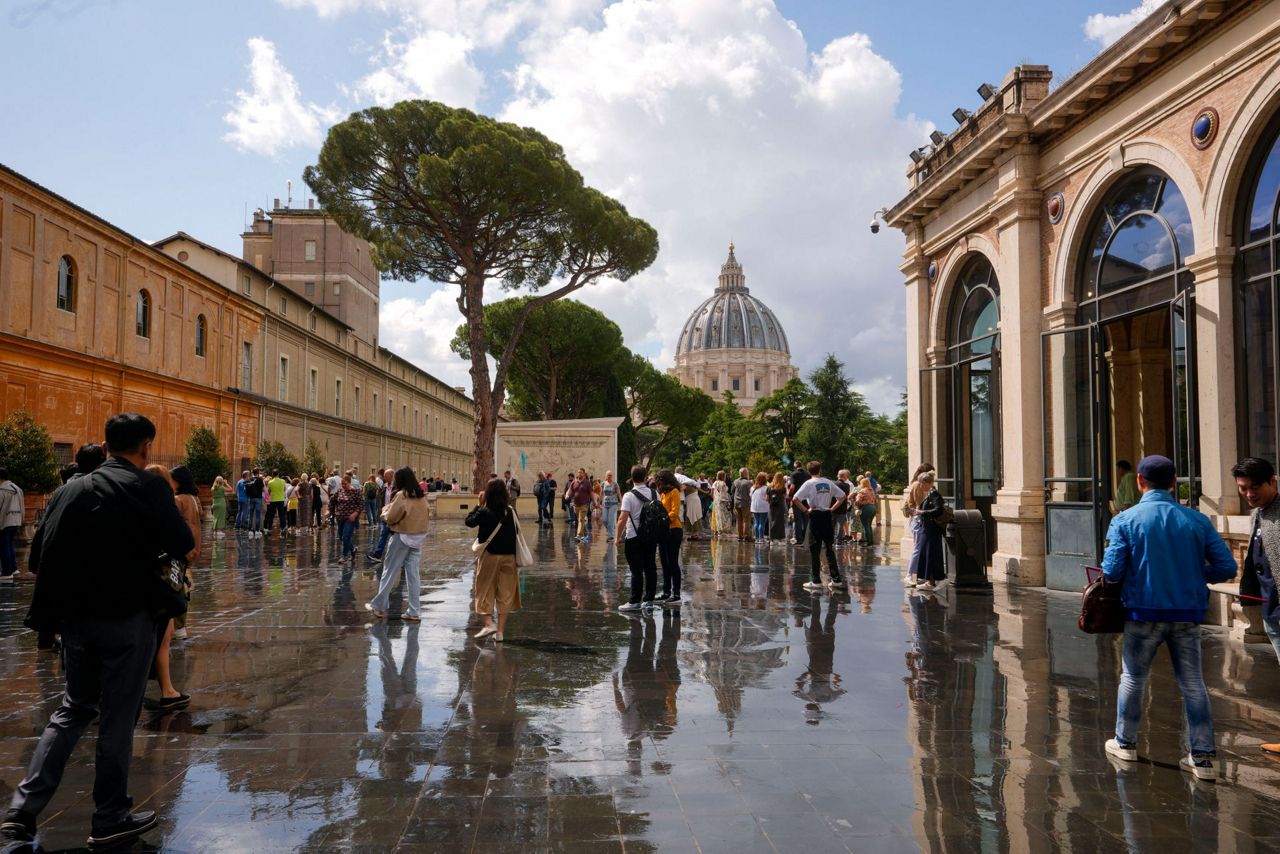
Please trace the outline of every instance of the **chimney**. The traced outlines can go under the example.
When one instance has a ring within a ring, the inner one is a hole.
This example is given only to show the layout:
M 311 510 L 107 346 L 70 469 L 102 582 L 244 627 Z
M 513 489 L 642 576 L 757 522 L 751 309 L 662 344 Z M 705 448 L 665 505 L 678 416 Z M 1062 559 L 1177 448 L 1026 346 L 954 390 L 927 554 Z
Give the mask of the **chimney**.
M 453 389 L 460 394 L 466 395 L 465 387 L 461 386 L 457 386 Z
M 280 209 L 280 199 L 277 197 L 273 199 L 273 209 Z
M 314 198 L 308 198 L 307 202 L 307 206 L 308 210 L 314 210 L 315 205 L 314 204 Z

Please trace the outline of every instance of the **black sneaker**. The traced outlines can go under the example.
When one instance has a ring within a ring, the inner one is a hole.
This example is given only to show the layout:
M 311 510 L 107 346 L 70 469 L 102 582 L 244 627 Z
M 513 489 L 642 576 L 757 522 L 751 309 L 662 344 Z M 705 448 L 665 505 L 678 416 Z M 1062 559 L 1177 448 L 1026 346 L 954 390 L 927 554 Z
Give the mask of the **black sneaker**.
M 34 840 L 37 827 L 35 817 L 27 812 L 16 809 L 8 809 L 3 822 L 0 826 L 0 841 L 7 843 L 28 843 Z
M 143 834 L 157 826 L 158 820 L 155 812 L 146 811 L 132 813 L 123 821 L 117 824 L 99 829 L 94 829 L 87 841 L 88 848 L 99 850 L 117 845 Z

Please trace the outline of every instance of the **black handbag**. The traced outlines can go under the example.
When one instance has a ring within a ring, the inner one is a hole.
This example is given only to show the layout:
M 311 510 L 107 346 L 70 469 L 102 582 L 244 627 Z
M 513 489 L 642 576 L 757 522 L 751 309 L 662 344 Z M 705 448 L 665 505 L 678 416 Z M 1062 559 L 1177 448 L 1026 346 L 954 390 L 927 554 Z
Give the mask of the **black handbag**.
M 152 611 L 161 619 L 172 619 L 183 615 L 188 611 L 187 560 L 180 558 L 172 558 L 166 554 L 161 554 L 157 561 L 157 571 L 151 584 Z
M 1121 597 L 1122 584 L 1107 582 L 1098 568 L 1086 567 L 1088 582 L 1083 591 L 1081 609 L 1078 619 L 1078 628 L 1083 632 L 1091 634 L 1110 633 L 1120 633 L 1124 631 L 1126 616 Z

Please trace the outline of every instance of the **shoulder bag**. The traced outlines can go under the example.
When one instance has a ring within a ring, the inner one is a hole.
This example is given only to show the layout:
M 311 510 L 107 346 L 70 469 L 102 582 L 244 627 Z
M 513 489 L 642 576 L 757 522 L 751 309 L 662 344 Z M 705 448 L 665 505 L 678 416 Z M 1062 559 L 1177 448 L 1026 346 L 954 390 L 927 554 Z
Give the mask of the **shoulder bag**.
M 521 532 L 518 517 L 513 510 L 510 512 L 515 524 L 515 530 L 516 550 L 515 555 L 517 568 L 532 565 L 534 562 L 531 551 L 524 538 Z
M 1078 628 L 1083 632 L 1092 634 L 1124 632 L 1126 616 L 1121 597 L 1121 584 L 1108 582 L 1098 568 L 1086 567 L 1088 582 L 1083 591 L 1081 609 L 1078 619 Z
M 496 536 L 503 522 L 499 521 L 495 526 L 489 537 L 482 542 L 478 536 L 471 546 L 472 551 L 479 557 L 486 551 L 488 546 Z

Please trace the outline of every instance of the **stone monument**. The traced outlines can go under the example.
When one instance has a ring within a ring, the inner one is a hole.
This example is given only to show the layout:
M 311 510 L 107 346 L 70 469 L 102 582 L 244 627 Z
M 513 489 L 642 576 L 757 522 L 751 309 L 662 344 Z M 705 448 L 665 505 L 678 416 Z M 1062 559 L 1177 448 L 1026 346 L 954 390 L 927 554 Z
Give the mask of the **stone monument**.
M 581 467 L 602 480 L 606 471 L 614 471 L 617 479 L 625 481 L 624 473 L 618 471 L 617 448 L 617 430 L 624 417 L 588 419 L 530 422 L 511 422 L 498 424 L 496 430 L 494 471 L 500 475 L 509 469 L 519 481 L 525 493 L 529 495 L 538 472 L 551 471 L 558 483 L 565 484 L 569 475 Z M 623 461 L 629 470 L 632 461 Z

